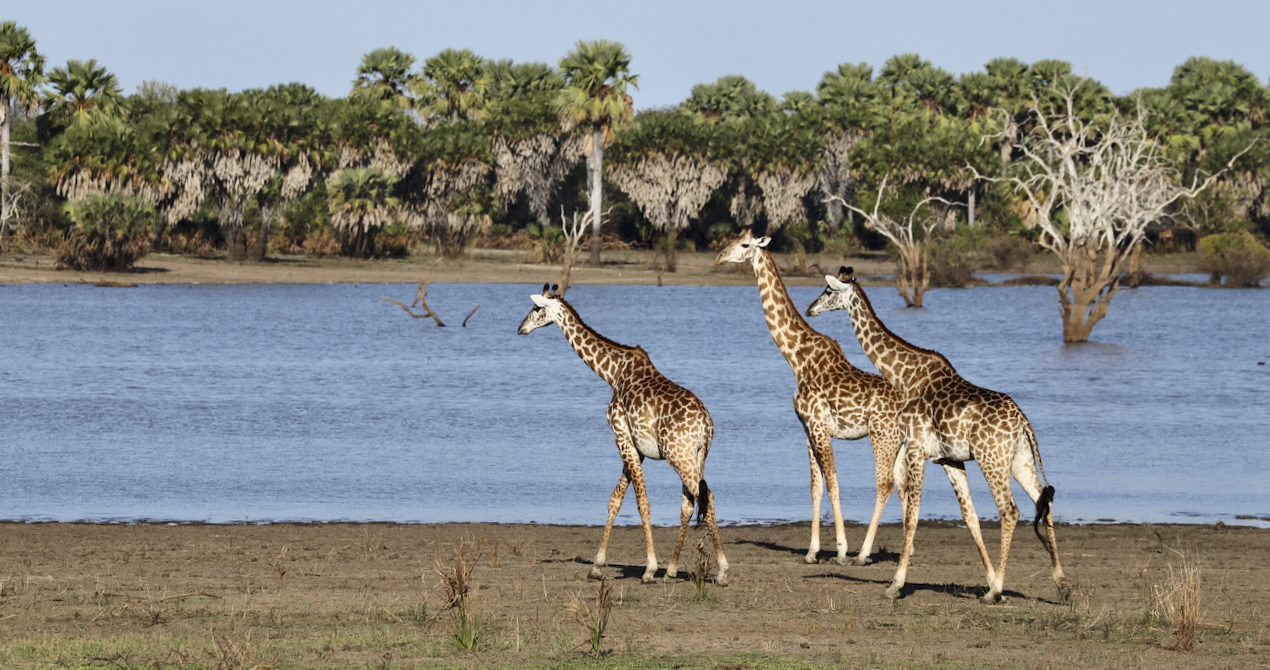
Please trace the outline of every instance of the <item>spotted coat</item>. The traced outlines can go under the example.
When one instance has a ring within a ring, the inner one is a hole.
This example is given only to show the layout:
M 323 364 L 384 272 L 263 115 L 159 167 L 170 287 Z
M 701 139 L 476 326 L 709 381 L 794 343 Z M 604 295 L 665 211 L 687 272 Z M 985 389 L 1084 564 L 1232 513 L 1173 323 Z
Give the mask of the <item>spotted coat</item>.
M 634 487 L 645 538 L 647 561 L 642 581 L 653 582 L 658 566 L 651 530 L 650 510 L 642 467 L 645 459 L 666 460 L 682 480 L 681 525 L 665 579 L 676 579 L 678 562 L 695 501 L 715 548 L 718 569 L 714 581 L 726 585 L 728 564 L 722 548 L 715 515 L 714 498 L 704 479 L 705 462 L 713 437 L 713 424 L 707 409 L 694 394 L 660 374 L 643 348 L 621 345 L 595 332 L 581 320 L 573 306 L 544 287 L 544 294 L 532 296 L 536 304 L 518 328 L 520 335 L 556 322 L 581 359 L 613 388 L 607 415 L 624 468 L 609 501 L 606 529 L 590 575 L 594 579 L 602 578 L 612 527 L 629 485 Z
M 905 582 L 916 527 L 926 461 L 931 460 L 943 467 L 957 496 L 965 520 L 985 566 L 989 590 L 981 599 L 987 603 L 1000 601 L 1013 531 L 1020 515 L 1011 490 L 1010 477 L 1015 478 L 1038 506 L 1037 523 L 1044 520 L 1046 530 L 1042 540 L 1050 552 L 1053 578 L 1063 598 L 1070 592 L 1059 559 L 1052 521 L 1052 487 L 1042 487 L 1038 475 L 1039 451 L 1033 430 L 1025 415 L 1008 395 L 981 388 L 962 378 L 943 355 L 911 345 L 891 332 L 878 318 L 862 288 L 851 277 L 851 269 L 843 268 L 838 277 L 826 276 L 828 287 L 807 311 L 814 313 L 847 309 L 858 341 L 874 365 L 905 397 L 899 420 L 903 440 L 894 470 L 903 508 L 905 539 L 898 568 L 886 595 L 897 598 Z M 998 564 L 994 566 L 983 541 L 964 468 L 965 461 L 977 461 L 987 481 L 1001 518 L 1001 543 Z
M 792 303 L 773 258 L 765 248 L 768 238 L 755 238 L 747 231 L 719 254 L 714 262 L 750 263 L 755 272 L 762 305 L 771 336 L 793 371 L 797 385 L 793 401 L 796 412 L 805 430 L 811 476 L 812 517 L 810 546 L 804 560 L 815 563 L 820 546 L 820 505 L 826 483 L 834 516 L 838 563 L 846 564 L 848 550 L 839 497 L 839 489 L 831 438 L 854 440 L 869 436 L 874 456 L 876 489 L 875 506 L 867 533 L 855 560 L 856 565 L 868 564 L 882 511 L 893 492 L 893 464 L 899 446 L 898 411 L 901 400 L 898 393 L 881 377 L 856 368 L 847 359 L 837 341 L 812 329 Z

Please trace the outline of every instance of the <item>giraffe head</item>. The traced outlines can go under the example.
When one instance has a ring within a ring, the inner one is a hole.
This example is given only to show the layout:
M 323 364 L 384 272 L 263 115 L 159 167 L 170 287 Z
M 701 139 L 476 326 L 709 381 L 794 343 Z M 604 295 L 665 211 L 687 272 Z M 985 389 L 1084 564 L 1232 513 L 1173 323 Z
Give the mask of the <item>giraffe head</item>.
M 848 297 L 855 288 L 857 282 L 853 276 L 853 268 L 842 266 L 837 277 L 830 275 L 825 276 L 827 287 L 822 293 L 809 307 L 806 312 L 807 316 L 812 317 L 824 312 L 848 309 Z
M 757 256 L 760 249 L 765 248 L 770 241 L 770 237 L 755 238 L 748 229 L 741 232 L 739 237 L 717 255 L 714 264 L 752 262 Z
M 562 301 L 557 292 L 559 287 L 544 284 L 542 294 L 534 294 L 530 296 L 535 306 L 521 323 L 518 329 L 518 334 L 525 335 L 536 329 L 553 323 L 557 323 L 562 309 Z

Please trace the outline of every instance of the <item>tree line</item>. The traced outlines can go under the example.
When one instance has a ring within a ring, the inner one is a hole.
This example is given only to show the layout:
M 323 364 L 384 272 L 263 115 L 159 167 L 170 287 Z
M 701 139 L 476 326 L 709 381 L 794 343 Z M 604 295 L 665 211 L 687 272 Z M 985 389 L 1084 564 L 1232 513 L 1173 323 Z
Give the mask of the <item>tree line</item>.
M 813 91 L 793 91 L 776 98 L 740 75 L 696 85 L 679 106 L 635 111 L 638 78 L 621 43 L 580 41 L 557 65 L 485 59 L 469 50 L 447 49 L 422 61 L 394 47 L 370 51 L 356 67 L 348 96 L 328 99 L 301 82 L 231 93 L 145 82 L 125 97 L 114 75 L 97 62 L 72 60 L 49 70 L 27 30 L 8 22 L 0 24 L 0 117 L 4 191 L 0 236 L 73 246 L 68 265 L 124 252 L 127 238 L 176 252 L 215 249 L 232 260 L 262 260 L 273 249 L 317 255 L 381 256 L 405 253 L 421 240 L 454 257 L 472 244 L 534 244 L 544 261 L 554 260 L 564 224 L 585 211 L 592 225 L 591 262 L 600 262 L 601 242 L 658 248 L 670 270 L 675 249 L 708 249 L 744 228 L 770 235 L 776 248 L 797 253 L 892 246 L 899 258 L 901 293 L 917 306 L 934 270 L 949 270 L 948 251 L 990 240 L 1005 250 L 1033 244 L 1058 254 L 1065 267 L 1061 294 L 1074 339 L 1084 339 L 1117 287 L 1121 271 L 1150 240 L 1198 241 L 1230 283 L 1255 283 L 1265 276 L 1270 205 L 1265 186 L 1270 170 L 1269 89 L 1238 63 L 1195 57 L 1176 67 L 1168 86 L 1118 96 L 1061 60 L 993 59 L 979 72 L 954 75 L 913 54 L 894 55 L 880 67 L 846 62 L 825 73 Z

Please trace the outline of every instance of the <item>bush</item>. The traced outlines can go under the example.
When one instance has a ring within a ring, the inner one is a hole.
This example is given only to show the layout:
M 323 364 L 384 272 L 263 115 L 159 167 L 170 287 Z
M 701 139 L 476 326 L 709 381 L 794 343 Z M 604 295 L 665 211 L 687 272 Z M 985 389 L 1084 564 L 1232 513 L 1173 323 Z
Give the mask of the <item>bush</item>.
M 56 261 L 60 266 L 74 270 L 124 272 L 130 270 L 137 260 L 149 253 L 151 245 L 151 231 L 158 226 L 159 216 L 152 205 L 136 197 L 113 193 L 90 194 L 84 201 L 67 204 L 64 211 L 74 225 L 56 251 Z
M 1228 287 L 1250 287 L 1257 286 L 1270 275 L 1270 250 L 1251 233 L 1245 230 L 1233 233 L 1223 233 L 1207 236 L 1198 241 L 1204 270 L 1210 273 L 1214 284 L 1221 283 Z
M 1012 235 L 998 235 L 989 239 L 984 246 L 987 257 L 987 265 L 995 270 L 1006 272 L 1016 269 L 1025 270 L 1031 254 L 1030 244 L 1025 239 Z
M 932 286 L 951 287 L 965 287 L 971 282 L 975 268 L 975 240 L 970 236 L 958 234 L 950 237 L 930 240 L 929 266 Z

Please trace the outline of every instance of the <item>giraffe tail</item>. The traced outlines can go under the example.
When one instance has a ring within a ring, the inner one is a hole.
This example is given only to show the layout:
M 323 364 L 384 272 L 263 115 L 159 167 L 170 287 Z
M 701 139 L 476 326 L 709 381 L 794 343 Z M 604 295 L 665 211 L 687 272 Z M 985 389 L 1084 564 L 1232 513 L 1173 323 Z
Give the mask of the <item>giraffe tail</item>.
M 1033 524 L 1035 534 L 1046 548 L 1050 549 L 1047 536 L 1041 533 L 1039 525 L 1052 510 L 1052 504 L 1056 489 L 1050 484 L 1044 472 L 1037 442 L 1029 422 L 1025 426 L 1025 432 L 1031 448 L 1037 468 L 1045 484 L 1036 502 L 1037 512 Z
M 708 512 L 710 498 L 709 494 L 710 492 L 705 480 L 702 478 L 699 482 L 699 487 L 698 494 L 695 499 L 697 510 L 695 525 L 699 528 L 701 524 L 706 517 Z

